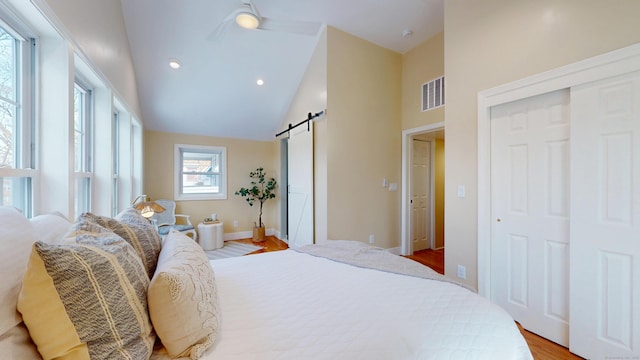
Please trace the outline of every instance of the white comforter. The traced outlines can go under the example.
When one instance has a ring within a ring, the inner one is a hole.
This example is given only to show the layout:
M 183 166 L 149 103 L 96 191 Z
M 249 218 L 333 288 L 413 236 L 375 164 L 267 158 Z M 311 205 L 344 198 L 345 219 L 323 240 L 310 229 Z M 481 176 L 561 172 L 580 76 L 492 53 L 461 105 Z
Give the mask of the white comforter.
M 532 359 L 529 349 L 510 316 L 500 308 L 485 299 L 458 285 L 352 266 L 290 250 L 213 261 L 222 313 L 221 331 L 213 347 L 206 352 L 204 359 L 242 360 L 290 359 L 294 360 L 322 359 Z

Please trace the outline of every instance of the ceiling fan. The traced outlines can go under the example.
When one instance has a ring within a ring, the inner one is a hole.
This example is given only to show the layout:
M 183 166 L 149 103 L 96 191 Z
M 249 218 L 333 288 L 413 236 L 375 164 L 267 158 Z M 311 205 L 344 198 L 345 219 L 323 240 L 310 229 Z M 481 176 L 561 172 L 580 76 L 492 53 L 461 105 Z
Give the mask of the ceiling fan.
M 242 5 L 238 8 L 232 11 L 216 28 L 207 38 L 207 40 L 214 40 L 219 38 L 228 26 L 235 25 L 245 29 L 283 32 L 310 36 L 314 36 L 318 33 L 321 24 L 314 22 L 282 20 L 274 20 L 270 18 L 262 17 L 251 0 L 242 0 Z

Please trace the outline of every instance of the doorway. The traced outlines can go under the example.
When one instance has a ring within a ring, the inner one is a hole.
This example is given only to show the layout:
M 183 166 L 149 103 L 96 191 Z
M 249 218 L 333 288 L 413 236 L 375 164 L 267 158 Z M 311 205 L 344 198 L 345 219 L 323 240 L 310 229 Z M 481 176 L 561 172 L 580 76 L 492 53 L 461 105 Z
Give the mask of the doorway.
M 401 245 L 400 254 L 405 255 L 412 255 L 416 250 L 427 249 L 444 249 L 444 123 L 441 122 L 403 131 L 402 172 L 402 214 Z

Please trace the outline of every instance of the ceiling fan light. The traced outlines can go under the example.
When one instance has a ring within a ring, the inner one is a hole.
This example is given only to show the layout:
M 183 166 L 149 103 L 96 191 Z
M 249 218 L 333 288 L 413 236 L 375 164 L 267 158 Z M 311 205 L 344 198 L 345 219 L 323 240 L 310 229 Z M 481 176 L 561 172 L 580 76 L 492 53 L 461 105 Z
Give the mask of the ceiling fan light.
M 236 19 L 236 23 L 240 26 L 246 29 L 256 29 L 259 25 L 259 21 L 258 17 L 254 14 L 250 12 L 248 12 L 242 11 L 237 14 Z

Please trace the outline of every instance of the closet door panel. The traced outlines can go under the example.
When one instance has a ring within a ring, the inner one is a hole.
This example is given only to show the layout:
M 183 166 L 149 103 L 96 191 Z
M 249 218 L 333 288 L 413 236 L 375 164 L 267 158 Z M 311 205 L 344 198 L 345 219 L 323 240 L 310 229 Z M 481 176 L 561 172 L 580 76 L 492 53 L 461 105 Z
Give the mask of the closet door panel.
M 640 356 L 640 118 L 640 72 L 571 88 L 571 216 L 570 285 L 571 291 L 570 316 L 570 351 L 586 358 L 636 358 Z
M 493 220 L 491 230 L 491 299 L 507 310 L 525 329 L 568 347 L 569 338 L 569 295 L 568 291 L 569 267 L 569 153 L 569 90 L 561 90 L 497 106 L 491 109 L 491 208 Z

